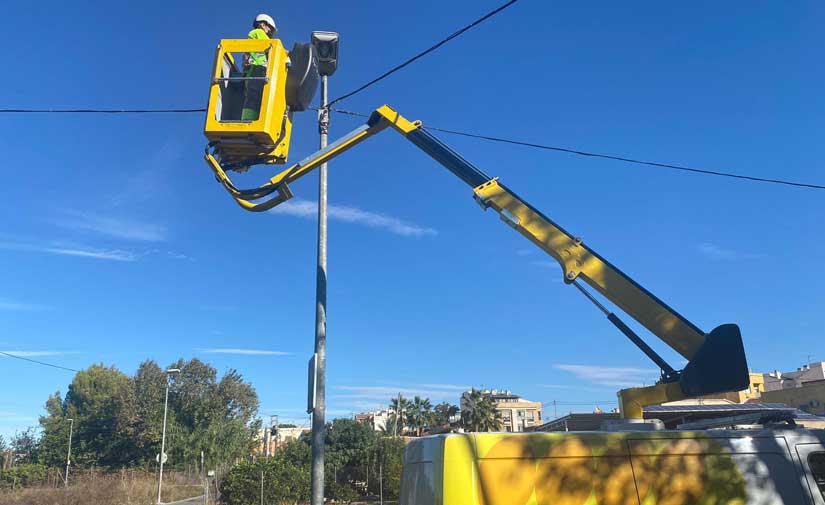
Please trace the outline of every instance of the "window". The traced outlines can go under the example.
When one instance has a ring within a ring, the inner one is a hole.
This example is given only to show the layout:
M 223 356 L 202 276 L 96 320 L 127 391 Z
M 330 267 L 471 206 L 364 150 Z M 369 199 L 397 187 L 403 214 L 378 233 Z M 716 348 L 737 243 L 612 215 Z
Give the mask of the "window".
M 817 452 L 809 455 L 808 458 L 808 463 L 812 474 L 819 490 L 825 499 L 825 452 Z

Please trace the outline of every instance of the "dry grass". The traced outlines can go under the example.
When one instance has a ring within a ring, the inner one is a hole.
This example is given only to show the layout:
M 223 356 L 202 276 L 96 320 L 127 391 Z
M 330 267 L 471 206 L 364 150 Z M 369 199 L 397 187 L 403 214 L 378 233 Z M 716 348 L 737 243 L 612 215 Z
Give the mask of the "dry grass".
M 0 502 L 4 505 L 154 505 L 157 495 L 157 476 L 139 471 L 125 470 L 114 474 L 98 474 L 80 476 L 72 481 L 68 489 L 48 487 L 30 488 L 21 490 L 0 492 Z M 164 474 L 163 499 L 164 503 L 202 495 L 203 491 L 202 486 L 174 474 L 168 475 Z

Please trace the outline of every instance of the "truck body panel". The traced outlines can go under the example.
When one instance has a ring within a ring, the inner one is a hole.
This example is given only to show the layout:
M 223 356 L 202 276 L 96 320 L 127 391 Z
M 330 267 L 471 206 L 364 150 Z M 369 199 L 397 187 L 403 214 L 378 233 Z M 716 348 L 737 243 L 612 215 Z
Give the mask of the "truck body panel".
M 441 435 L 421 438 L 410 443 L 406 452 L 400 504 L 405 505 L 825 505 L 818 483 L 825 477 L 812 472 L 809 455 L 825 458 L 825 432 L 818 430 L 711 430 L 701 431 L 522 433 L 482 433 Z

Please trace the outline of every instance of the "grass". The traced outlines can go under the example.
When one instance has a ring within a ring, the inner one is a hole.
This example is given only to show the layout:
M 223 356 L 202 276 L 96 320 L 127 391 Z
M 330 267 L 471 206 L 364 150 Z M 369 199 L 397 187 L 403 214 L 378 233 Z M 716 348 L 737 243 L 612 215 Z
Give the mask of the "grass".
M 70 480 L 70 485 L 68 489 L 61 487 L 32 487 L 15 491 L 0 491 L 0 502 L 4 505 L 154 505 L 157 497 L 157 475 L 135 470 L 125 470 L 114 474 L 95 473 L 90 475 L 86 474 Z M 162 497 L 165 503 L 203 495 L 203 486 L 176 474 L 164 474 L 164 483 Z

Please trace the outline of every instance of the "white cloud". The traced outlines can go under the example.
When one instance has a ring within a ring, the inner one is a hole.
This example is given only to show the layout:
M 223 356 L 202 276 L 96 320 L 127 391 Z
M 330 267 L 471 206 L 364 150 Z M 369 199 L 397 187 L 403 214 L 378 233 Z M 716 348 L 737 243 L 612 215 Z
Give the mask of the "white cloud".
M 398 235 L 417 237 L 438 234 L 435 229 L 429 228 L 406 222 L 398 218 L 378 213 L 369 212 L 355 207 L 335 205 L 328 205 L 328 219 L 362 225 L 373 228 L 382 229 Z M 282 204 L 269 211 L 276 214 L 287 215 L 309 219 L 315 219 L 317 215 L 317 202 L 299 199 L 295 199 Z
M 31 351 L 9 350 L 2 350 L 0 352 L 9 354 L 20 357 L 32 357 L 55 356 L 71 354 L 77 354 L 77 352 L 55 351 Z M 1 354 L 0 353 L 0 357 L 8 357 Z
M 210 354 L 225 354 L 248 355 L 284 356 L 289 355 L 292 353 L 280 351 L 264 350 L 254 349 L 232 348 L 199 348 L 195 350 L 198 352 Z
M 471 390 L 471 386 L 460 385 L 448 384 L 417 384 L 416 387 L 429 388 L 441 389 L 452 390 L 456 390 L 462 392 Z
M 165 240 L 167 235 L 165 227 L 153 224 L 143 223 L 132 220 L 92 214 L 75 210 L 64 210 L 61 216 L 55 220 L 55 224 L 68 229 L 89 231 L 116 238 L 137 241 L 156 242 Z
M 32 422 L 37 420 L 35 417 L 19 415 L 19 414 L 11 412 L 0 412 L 0 423 L 11 423 Z
M 616 387 L 594 385 L 590 387 L 577 385 L 557 384 L 537 384 L 537 386 L 542 388 L 553 389 L 577 392 L 593 392 L 602 393 L 606 391 L 614 391 Z
M 658 372 L 653 369 L 629 367 L 615 367 L 588 365 L 554 364 L 553 367 L 573 374 L 580 379 L 596 385 L 615 387 L 620 388 L 641 386 L 643 383 L 647 384 L 651 384 L 655 382 L 658 376 Z
M 51 246 L 10 242 L 0 242 L 0 249 L 13 250 L 67 256 L 71 256 L 114 261 L 128 262 L 137 260 L 139 256 L 136 253 L 119 249 L 103 249 L 89 248 L 82 246 Z
M 0 311 L 33 311 L 40 310 L 44 307 L 38 305 L 23 303 L 16 302 L 5 299 L 0 299 Z
M 749 253 L 745 253 L 723 248 L 712 243 L 705 242 L 698 245 L 697 249 L 700 254 L 712 260 L 719 261 L 726 261 L 757 258 L 760 255 Z
M 388 404 L 390 400 L 400 394 L 406 397 L 420 396 L 424 398 L 428 398 L 432 401 L 438 401 L 449 400 L 456 401 L 460 395 L 457 386 L 450 385 L 446 388 L 438 388 L 439 385 L 431 384 L 427 386 L 423 385 L 399 386 L 336 386 L 334 389 L 345 392 L 340 394 L 337 393 L 333 396 L 337 399 L 368 400 L 374 400 L 380 402 L 379 406 Z

